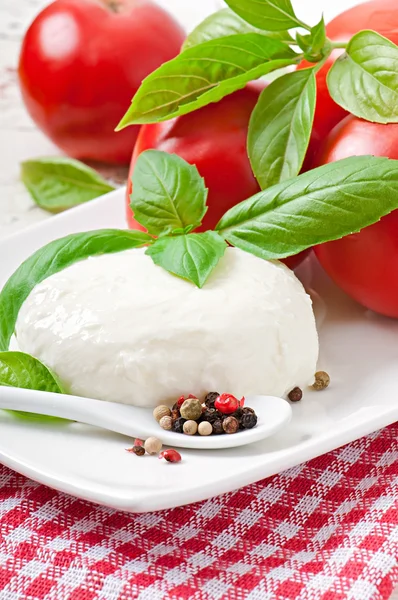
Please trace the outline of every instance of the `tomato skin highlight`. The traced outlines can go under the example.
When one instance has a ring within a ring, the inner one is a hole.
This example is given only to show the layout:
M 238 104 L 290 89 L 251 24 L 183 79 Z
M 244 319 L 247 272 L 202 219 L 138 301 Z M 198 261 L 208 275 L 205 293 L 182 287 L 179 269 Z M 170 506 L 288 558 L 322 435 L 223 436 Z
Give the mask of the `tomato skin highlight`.
M 398 318 L 398 209 L 384 217 L 378 222 L 350 236 L 318 246 L 314 250 L 320 263 L 336 284 L 355 300 L 367 308 L 386 316 Z M 315 161 L 316 166 L 336 161 L 354 155 L 368 155 L 384 156 L 398 160 L 398 124 L 385 125 L 368 122 L 349 115 L 330 134 L 316 156 Z
M 261 191 L 253 174 L 247 154 L 246 144 L 249 118 L 264 86 L 255 83 L 226 97 L 217 103 L 213 103 L 194 112 L 165 122 L 143 125 L 137 140 L 131 162 L 126 195 L 126 216 L 129 227 L 133 229 L 145 230 L 135 219 L 130 207 L 132 187 L 131 177 L 138 157 L 144 150 L 155 149 L 176 154 L 191 164 L 195 164 L 208 187 L 208 210 L 198 231 L 213 229 L 226 211 L 236 204 Z M 295 268 L 308 253 L 305 252 L 293 257 L 283 260 L 291 268 Z
M 26 32 L 21 49 L 18 73 L 23 100 L 33 120 L 52 141 L 66 153 L 75 158 L 128 165 L 139 129 L 137 125 L 115 133 L 114 129 L 128 108 L 143 79 L 163 63 L 179 53 L 185 34 L 177 22 L 165 11 L 148 0 L 100 0 L 57 0 L 45 8 L 34 20 Z
M 333 42 L 348 42 L 352 36 L 364 29 L 372 29 L 398 45 L 398 7 L 397 0 L 372 0 L 353 7 L 334 18 L 327 26 L 327 35 Z M 303 171 L 310 169 L 318 148 L 331 130 L 343 119 L 349 114 L 332 100 L 327 87 L 327 75 L 334 62 L 345 50 L 335 49 L 325 64 L 317 74 L 317 102 L 311 139 Z M 309 62 L 303 61 L 298 68 L 304 68 L 312 66 Z

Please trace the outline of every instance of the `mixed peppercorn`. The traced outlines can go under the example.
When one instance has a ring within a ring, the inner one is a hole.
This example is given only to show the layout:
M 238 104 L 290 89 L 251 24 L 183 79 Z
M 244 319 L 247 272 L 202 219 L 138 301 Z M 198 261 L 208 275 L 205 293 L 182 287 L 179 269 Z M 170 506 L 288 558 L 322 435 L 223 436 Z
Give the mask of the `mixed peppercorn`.
M 171 409 L 163 405 L 159 406 L 154 409 L 153 415 L 163 429 L 188 435 L 194 435 L 198 434 L 203 436 L 227 434 L 232 434 L 255 427 L 257 423 L 257 416 L 252 408 L 244 407 L 244 398 L 239 400 L 230 394 L 220 394 L 216 392 L 211 392 L 206 395 L 203 403 L 193 395 L 183 396 L 175 403 Z
M 162 447 L 162 442 L 158 439 L 154 437 L 151 437 L 144 441 L 138 438 L 135 439 L 133 447 L 127 449 L 127 452 L 133 453 L 137 456 L 144 456 L 145 454 L 154 455 L 158 455 L 159 460 L 164 458 L 167 462 L 181 462 L 181 456 L 178 451 L 172 449 L 168 449 L 161 451 Z

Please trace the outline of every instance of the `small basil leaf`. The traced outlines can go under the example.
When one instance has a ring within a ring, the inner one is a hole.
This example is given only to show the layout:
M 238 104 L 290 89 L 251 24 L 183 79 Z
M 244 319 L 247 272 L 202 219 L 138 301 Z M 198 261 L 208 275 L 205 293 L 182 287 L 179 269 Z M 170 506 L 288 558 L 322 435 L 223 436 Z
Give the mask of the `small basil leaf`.
M 318 52 L 324 47 L 326 40 L 326 28 L 323 15 L 318 24 L 311 28 L 310 39 L 311 37 L 311 47 L 310 49 L 312 53 Z
M 254 173 L 262 189 L 269 187 L 282 181 L 293 177 L 298 174 L 303 163 L 309 142 L 315 110 L 316 84 L 314 70 L 310 68 L 289 73 L 277 79 L 264 89 L 251 116 L 248 137 L 248 153 Z
M 398 123 L 398 47 L 387 39 L 372 31 L 362 31 L 354 36 L 350 41 L 346 49 L 346 53 L 338 58 L 329 72 L 327 81 L 330 94 L 335 102 L 356 116 L 373 122 L 384 123 Z
M 247 83 L 272 71 L 294 63 L 297 56 L 287 45 L 278 40 L 269 38 L 257 33 L 239 34 L 212 40 L 186 50 L 174 59 L 164 64 L 146 78 L 132 100 L 132 104 L 117 128 L 119 130 L 129 125 L 162 121 L 191 112 L 210 103 L 218 101 L 228 94 L 244 87 Z
M 207 189 L 195 166 L 192 166 L 178 156 L 155 150 L 148 150 L 139 156 L 135 166 L 132 178 L 133 185 L 131 199 L 131 206 L 136 220 L 152 234 L 157 236 L 180 232 L 185 233 L 199 226 L 206 212 Z
M 264 31 L 254 27 L 239 17 L 238 15 L 228 8 L 224 8 L 210 15 L 199 24 L 187 37 L 183 45 L 184 50 L 211 40 L 232 35 L 250 33 L 255 32 L 265 36 L 274 38 L 289 44 L 294 41 L 288 31 L 280 31 L 276 32 Z
M 35 358 L 22 352 L 11 351 L 9 352 L 0 352 L 0 385 L 57 393 L 63 393 L 63 390 L 55 375 L 42 363 Z M 35 420 L 67 423 L 68 421 L 54 417 L 18 411 L 6 411 L 16 416 L 28 420 Z
M 204 284 L 224 253 L 227 245 L 223 239 L 216 233 L 212 231 L 208 231 L 203 233 L 196 233 L 174 237 L 167 237 L 161 238 L 154 243 L 146 252 L 152 259 L 156 265 L 160 266 L 175 275 L 194 283 L 197 287 L 201 288 Z
M 362 156 L 349 158 L 325 165 L 272 187 L 235 206 L 226 213 L 217 226 L 218 230 L 228 242 L 244 250 L 266 259 L 278 259 L 293 255 L 309 247 L 346 236 L 374 223 L 383 216 L 398 208 L 398 161 L 377 157 Z
M 296 17 L 290 0 L 225 0 L 227 5 L 244 20 L 252 25 L 261 29 L 272 31 L 280 31 L 297 27 L 304 24 Z
M 64 157 L 51 157 L 25 161 L 21 165 L 21 178 L 37 205 L 50 212 L 57 213 L 94 199 L 115 189 L 108 183 L 94 170 L 88 167 L 79 161 Z
M 8 350 L 10 340 L 14 330 L 20 308 L 35 286 L 51 275 L 58 272 L 79 261 L 92 256 L 113 253 L 142 246 L 153 242 L 153 238 L 142 232 L 107 229 L 74 234 L 58 239 L 48 244 L 37 251 L 21 265 L 9 279 L 0 294 L 0 351 Z

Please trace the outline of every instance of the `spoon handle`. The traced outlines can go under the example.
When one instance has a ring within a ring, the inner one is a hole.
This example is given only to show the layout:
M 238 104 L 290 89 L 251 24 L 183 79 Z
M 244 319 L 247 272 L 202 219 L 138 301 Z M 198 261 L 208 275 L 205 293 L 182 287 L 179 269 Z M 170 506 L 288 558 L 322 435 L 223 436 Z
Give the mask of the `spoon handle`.
M 96 426 L 128 436 L 144 436 L 153 435 L 152 428 L 147 426 L 140 417 L 145 410 L 136 407 L 132 410 L 130 406 L 75 396 L 4 386 L 0 386 L 0 409 L 15 410 L 62 418 L 90 425 Z

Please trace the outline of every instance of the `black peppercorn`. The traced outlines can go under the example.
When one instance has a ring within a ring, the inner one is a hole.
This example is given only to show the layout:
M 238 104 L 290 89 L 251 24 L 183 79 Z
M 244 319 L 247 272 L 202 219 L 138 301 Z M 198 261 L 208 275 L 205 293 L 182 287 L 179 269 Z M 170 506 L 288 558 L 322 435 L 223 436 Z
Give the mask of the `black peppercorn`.
M 239 408 L 234 412 L 233 412 L 231 416 L 235 417 L 238 421 L 241 419 L 244 413 L 243 409 L 241 407 L 237 407 Z
M 214 408 L 214 404 L 216 399 L 219 397 L 219 393 L 217 392 L 211 392 L 207 394 L 205 398 L 205 402 L 206 406 L 210 408 Z
M 252 414 L 256 414 L 255 413 L 254 409 L 253 409 L 249 407 L 245 407 L 241 410 L 243 410 L 243 414 L 248 414 L 248 413 Z
M 258 419 L 256 414 L 248 412 L 243 415 L 241 420 L 241 424 L 244 429 L 250 429 L 256 426 L 257 422 Z
M 239 424 L 238 420 L 234 417 L 232 416 L 228 416 L 225 420 L 224 418 L 222 425 L 225 432 L 225 433 L 229 434 L 233 434 L 237 432 L 239 428 Z
M 183 428 L 184 424 L 186 421 L 187 420 L 181 417 L 175 420 L 173 424 L 173 431 L 177 433 L 183 433 Z
M 293 388 L 288 395 L 288 397 L 291 402 L 297 402 L 301 401 L 303 395 L 302 390 L 298 387 Z
M 223 425 L 223 421 L 220 419 L 216 419 L 212 424 L 213 430 L 213 434 L 219 435 L 224 433 Z
M 216 420 L 222 418 L 222 415 L 219 411 L 214 408 L 206 408 L 206 409 L 202 414 L 202 419 L 211 423 L 212 423 Z

